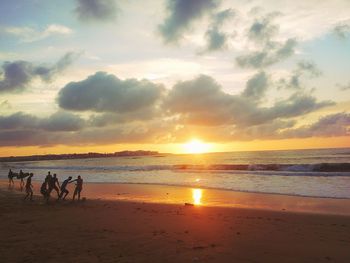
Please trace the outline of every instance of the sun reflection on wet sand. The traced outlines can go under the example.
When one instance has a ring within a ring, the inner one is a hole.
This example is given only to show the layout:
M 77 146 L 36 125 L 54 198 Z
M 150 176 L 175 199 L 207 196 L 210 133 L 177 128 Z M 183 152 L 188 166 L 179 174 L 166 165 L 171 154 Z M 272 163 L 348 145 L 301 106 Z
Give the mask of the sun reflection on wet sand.
M 202 193 L 202 189 L 192 189 L 192 193 L 193 201 L 194 205 L 201 205 Z

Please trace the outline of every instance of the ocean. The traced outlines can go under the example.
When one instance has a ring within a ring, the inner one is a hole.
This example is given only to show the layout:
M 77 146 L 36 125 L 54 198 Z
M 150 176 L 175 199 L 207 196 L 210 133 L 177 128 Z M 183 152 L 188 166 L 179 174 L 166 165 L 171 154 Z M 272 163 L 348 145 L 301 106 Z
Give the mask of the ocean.
M 16 172 L 21 169 L 25 172 L 34 172 L 33 180 L 42 181 L 48 172 L 56 173 L 61 182 L 69 176 L 81 175 L 85 182 L 147 184 L 167 185 L 217 189 L 234 191 L 283 194 L 288 195 L 333 198 L 350 198 L 350 148 L 342 148 L 340 149 L 294 150 L 278 151 L 263 151 L 212 153 L 192 155 L 188 154 L 160 154 L 156 156 L 132 157 L 115 157 L 91 159 L 81 159 L 42 161 L 12 162 L 0 162 L 0 178 L 7 178 L 8 168 Z

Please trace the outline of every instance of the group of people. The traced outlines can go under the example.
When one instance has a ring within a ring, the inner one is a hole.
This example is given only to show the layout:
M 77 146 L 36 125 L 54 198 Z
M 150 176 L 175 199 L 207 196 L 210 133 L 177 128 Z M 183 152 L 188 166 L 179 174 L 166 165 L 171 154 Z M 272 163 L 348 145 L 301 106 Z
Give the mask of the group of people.
M 13 178 L 21 179 L 20 180 L 20 190 L 23 191 L 23 190 L 24 184 L 25 186 L 24 179 L 29 176 L 30 176 L 30 173 L 24 173 L 21 169 L 19 173 L 17 173 L 13 172 L 10 168 L 8 175 L 9 181 L 9 187 L 13 187 L 14 186 L 14 182 Z
M 80 201 L 80 196 L 82 189 L 83 184 L 83 180 L 80 175 L 73 181 L 71 176 L 70 176 L 60 184 L 56 174 L 51 175 L 50 170 L 45 178 L 45 179 L 40 188 L 40 192 L 43 196 L 46 201 L 48 202 L 50 198 L 51 194 L 53 190 L 57 193 L 57 200 L 65 200 L 65 199 L 69 193 L 67 189 L 68 184 L 71 183 L 76 182 L 76 185 L 73 196 L 73 202 L 77 196 Z M 33 173 L 23 173 L 22 169 L 18 174 L 13 172 L 10 168 L 8 176 L 9 180 L 9 187 L 13 187 L 14 183 L 13 178 L 21 179 L 20 186 L 21 192 L 24 186 L 26 194 L 24 198 L 25 201 L 28 197 L 31 201 L 33 197 L 33 188 L 32 181 Z M 24 181 L 24 177 L 28 177 L 25 184 Z

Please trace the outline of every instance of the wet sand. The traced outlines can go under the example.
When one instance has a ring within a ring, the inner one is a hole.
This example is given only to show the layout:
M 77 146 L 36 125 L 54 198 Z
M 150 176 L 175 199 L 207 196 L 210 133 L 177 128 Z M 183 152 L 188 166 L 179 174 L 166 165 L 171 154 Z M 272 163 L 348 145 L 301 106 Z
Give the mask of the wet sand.
M 176 195 L 173 188 L 145 186 L 142 193 L 142 186 L 119 185 L 118 191 L 112 186 L 112 200 L 91 200 L 99 195 L 101 184 L 90 184 L 85 186 L 87 200 L 79 202 L 52 202 L 48 204 L 43 203 L 40 196 L 35 196 L 33 202 L 22 202 L 24 193 L 15 190 L 9 191 L 2 187 L 0 191 L 0 248 L 1 262 L 182 262 L 350 262 L 350 216 L 299 212 L 292 212 L 287 210 L 269 209 L 253 205 L 252 208 L 189 206 L 182 204 L 174 204 L 172 197 L 161 197 L 164 191 L 173 190 L 166 196 L 179 195 L 187 192 L 182 187 Z M 149 191 L 155 196 L 166 199 L 167 204 L 141 202 L 142 198 L 149 197 Z M 339 209 L 343 204 L 344 210 L 348 209 L 346 200 L 336 200 L 339 204 Z M 140 202 L 125 202 L 127 194 Z M 286 205 L 284 198 L 291 198 L 297 203 L 301 199 L 281 196 L 281 202 Z M 261 195 L 277 203 L 274 196 Z M 203 201 L 211 199 L 203 194 Z M 263 200 L 263 204 L 269 203 Z

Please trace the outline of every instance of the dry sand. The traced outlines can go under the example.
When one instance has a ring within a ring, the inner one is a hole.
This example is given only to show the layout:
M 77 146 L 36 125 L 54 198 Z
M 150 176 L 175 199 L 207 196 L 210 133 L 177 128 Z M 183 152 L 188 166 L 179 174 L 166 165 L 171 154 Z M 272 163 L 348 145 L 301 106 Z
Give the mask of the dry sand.
M 232 208 L 193 206 L 182 205 L 98 200 L 89 200 L 78 202 L 52 202 L 47 205 L 37 196 L 33 202 L 22 202 L 23 193 L 16 191 L 6 191 L 3 187 L 0 191 L 0 262 L 346 262 L 350 262 L 350 216 L 301 213 L 285 211 L 273 211 L 261 209 Z

